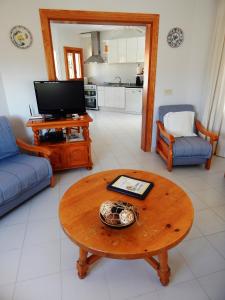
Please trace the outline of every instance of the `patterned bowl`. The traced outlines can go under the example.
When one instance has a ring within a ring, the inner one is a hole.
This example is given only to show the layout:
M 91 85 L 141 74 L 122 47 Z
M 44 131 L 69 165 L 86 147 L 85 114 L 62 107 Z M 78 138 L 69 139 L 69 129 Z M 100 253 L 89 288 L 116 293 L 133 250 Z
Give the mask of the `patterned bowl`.
M 126 228 L 130 226 L 135 223 L 138 218 L 138 213 L 136 207 L 131 204 L 127 202 L 118 201 L 114 202 L 110 201 L 106 201 L 101 204 L 99 214 L 101 222 L 108 226 L 112 228 L 119 229 Z

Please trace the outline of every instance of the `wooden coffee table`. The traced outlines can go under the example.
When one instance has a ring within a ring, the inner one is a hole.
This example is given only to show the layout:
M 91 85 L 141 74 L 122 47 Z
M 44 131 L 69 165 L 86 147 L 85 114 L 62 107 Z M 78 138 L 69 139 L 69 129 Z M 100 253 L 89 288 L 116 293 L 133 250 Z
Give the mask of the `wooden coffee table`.
M 106 257 L 116 259 L 145 259 L 157 272 L 163 286 L 169 284 L 170 269 L 168 265 L 168 250 L 181 242 L 188 233 L 192 225 L 194 212 L 192 204 L 188 196 L 181 188 L 171 181 L 156 174 L 137 170 L 126 170 L 123 169 L 100 172 L 89 176 L 82 179 L 70 187 L 61 199 L 59 210 L 59 216 L 62 227 L 64 231 L 71 240 L 80 247 L 80 256 L 77 262 L 78 276 L 83 279 L 87 274 L 90 265 L 102 257 Z M 111 228 L 101 223 L 99 216 L 99 208 L 102 202 L 107 200 L 117 201 L 117 200 L 129 202 L 137 207 L 139 214 L 139 220 L 129 228 L 120 230 Z M 143 201 L 135 198 L 105 189 L 107 185 L 117 176 L 122 174 L 145 180 L 154 182 L 155 186 Z M 158 260 L 153 257 L 157 256 Z

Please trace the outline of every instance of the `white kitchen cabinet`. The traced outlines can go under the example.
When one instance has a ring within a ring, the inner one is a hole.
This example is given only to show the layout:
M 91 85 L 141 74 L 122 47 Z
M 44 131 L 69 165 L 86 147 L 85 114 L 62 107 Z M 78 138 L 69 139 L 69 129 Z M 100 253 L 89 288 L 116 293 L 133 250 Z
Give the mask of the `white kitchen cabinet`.
M 133 38 L 127 38 L 126 40 L 127 44 L 126 55 L 126 62 L 129 63 L 137 62 L 137 38 L 135 37 Z
M 142 101 L 143 89 L 141 88 L 126 88 L 125 95 L 126 104 L 125 107 L 125 111 L 131 113 L 141 114 L 142 112 Z
M 126 54 L 127 44 L 126 39 L 118 39 L 118 62 L 121 63 L 125 63 L 127 61 Z
M 124 109 L 125 107 L 125 88 L 123 87 L 105 87 L 104 100 L 105 106 L 107 107 Z
M 145 46 L 145 37 L 138 37 L 137 40 L 137 62 L 144 62 Z
M 108 46 L 109 50 L 108 55 L 108 63 L 129 63 L 144 62 L 145 42 L 145 37 L 134 37 L 130 38 L 123 38 L 111 40 L 108 41 Z
M 118 63 L 118 39 L 113 39 L 115 40 L 109 40 L 108 43 L 108 50 L 109 48 L 108 57 L 108 63 Z
M 97 89 L 98 101 L 98 105 L 99 107 L 104 106 L 105 106 L 105 98 L 104 91 L 104 87 L 100 86 L 98 86 Z

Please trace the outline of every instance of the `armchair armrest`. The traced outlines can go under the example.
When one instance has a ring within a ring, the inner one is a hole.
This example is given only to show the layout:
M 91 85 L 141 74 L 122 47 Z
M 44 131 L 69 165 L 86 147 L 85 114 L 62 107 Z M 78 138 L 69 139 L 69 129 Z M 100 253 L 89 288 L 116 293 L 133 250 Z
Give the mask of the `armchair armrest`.
M 196 129 L 204 135 L 210 138 L 211 143 L 213 143 L 213 142 L 218 140 L 218 135 L 215 133 L 211 131 L 209 131 L 203 126 L 199 120 L 196 120 L 195 123 Z
M 49 158 L 50 154 L 51 156 L 52 151 L 47 148 L 40 146 L 36 146 L 28 144 L 20 139 L 16 139 L 16 142 L 18 146 L 22 149 L 27 151 L 32 152 L 39 154 L 39 153 L 43 155 L 44 157 Z
M 174 136 L 168 133 L 164 127 L 163 123 L 162 122 L 158 120 L 159 121 L 156 121 L 157 126 L 160 134 L 164 136 L 164 137 L 168 139 L 169 143 L 174 143 L 175 141 L 175 140 Z

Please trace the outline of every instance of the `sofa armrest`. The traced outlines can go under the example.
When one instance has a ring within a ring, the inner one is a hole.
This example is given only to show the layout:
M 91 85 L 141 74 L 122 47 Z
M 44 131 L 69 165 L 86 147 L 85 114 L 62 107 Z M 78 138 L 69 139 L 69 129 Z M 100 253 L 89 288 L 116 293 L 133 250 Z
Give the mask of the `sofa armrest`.
M 51 150 L 45 147 L 41 146 L 36 146 L 28 144 L 22 140 L 20 139 L 16 139 L 16 144 L 17 142 L 18 147 L 26 151 L 35 153 L 40 154 L 44 155 L 42 156 L 48 158 L 49 158 L 52 152 Z
M 206 129 L 201 123 L 198 119 L 197 121 L 196 119 L 195 124 L 197 131 L 201 132 L 204 135 L 210 138 L 210 142 L 213 143 L 213 142 L 218 140 L 218 134 L 215 133 Z
M 159 121 L 156 121 L 157 126 L 160 134 L 165 137 L 168 141 L 170 143 L 174 143 L 175 141 L 175 140 L 174 136 L 168 133 L 164 127 L 163 123 L 162 122 L 158 120 Z

